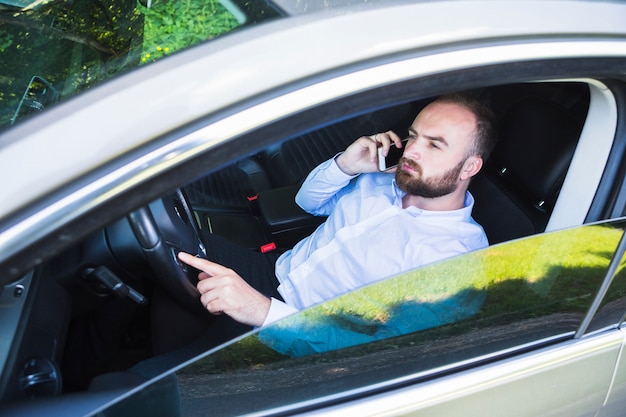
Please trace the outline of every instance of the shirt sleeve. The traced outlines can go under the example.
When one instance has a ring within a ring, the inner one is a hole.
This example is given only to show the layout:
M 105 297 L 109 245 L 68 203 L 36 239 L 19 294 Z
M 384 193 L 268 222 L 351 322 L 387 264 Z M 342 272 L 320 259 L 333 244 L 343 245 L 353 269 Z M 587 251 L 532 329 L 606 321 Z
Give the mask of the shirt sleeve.
M 321 164 L 312 171 L 307 177 L 301 187 L 296 196 L 296 203 L 304 210 L 311 214 L 322 216 L 329 215 L 332 211 L 338 198 L 342 195 L 349 191 L 347 187 L 352 179 L 359 175 L 352 176 L 344 173 L 338 166 L 335 157 Z
M 263 327 L 267 326 L 283 318 L 298 312 L 297 308 L 287 305 L 287 304 L 272 297 L 271 302 L 270 309 L 266 318 L 262 326 Z

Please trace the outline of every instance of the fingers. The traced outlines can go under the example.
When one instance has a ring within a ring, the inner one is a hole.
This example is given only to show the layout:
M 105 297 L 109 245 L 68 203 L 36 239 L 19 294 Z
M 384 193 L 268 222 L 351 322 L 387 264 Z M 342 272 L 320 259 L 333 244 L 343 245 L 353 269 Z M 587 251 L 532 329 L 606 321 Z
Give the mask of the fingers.
M 228 273 L 211 277 L 198 283 L 197 287 L 201 294 L 200 300 L 205 309 L 212 314 L 225 314 L 239 322 L 253 326 L 261 326 L 264 322 L 269 310 L 271 303 L 270 299 L 257 291 L 231 269 Z
M 193 256 L 184 252 L 180 252 L 178 256 L 181 261 L 201 271 L 198 276 L 199 280 L 197 287 L 202 295 L 217 288 L 226 288 L 230 290 L 235 284 L 243 281 L 236 272 L 231 269 L 211 261 Z
M 191 266 L 203 272 L 209 276 L 213 276 L 217 274 L 224 273 L 228 268 L 214 262 L 201 258 L 195 256 L 184 252 L 179 252 L 178 256 L 179 260 L 190 266 Z M 201 273 L 198 278 L 201 279 L 207 278 L 208 277 Z
M 197 288 L 201 295 L 200 302 L 211 314 L 226 314 L 239 322 L 253 326 L 262 326 L 271 304 L 270 299 L 253 288 L 240 276 L 234 270 L 208 260 L 196 257 L 187 253 L 180 252 L 177 257 L 183 262 L 201 271 L 198 278 Z
M 202 294 L 200 301 L 201 303 L 209 313 L 216 315 L 224 314 L 224 310 L 220 304 L 218 299 L 216 299 L 210 291 L 206 293 Z
M 363 136 L 359 138 L 354 142 L 342 153 L 338 156 L 335 160 L 341 170 L 348 175 L 356 175 L 368 172 L 378 172 L 378 153 L 379 149 L 383 152 L 383 156 L 387 156 L 390 146 L 394 145 L 401 148 L 401 138 L 392 131 L 387 132 L 379 133 L 369 136 Z
M 390 130 L 386 132 L 378 133 L 370 137 L 377 147 L 381 148 L 382 155 L 386 157 L 388 154 L 390 146 L 394 146 L 394 145 L 398 148 L 402 148 L 402 139 L 393 131 Z
M 212 314 L 222 314 L 230 309 L 231 307 L 228 301 L 231 296 L 229 287 L 227 282 L 220 282 L 220 278 L 213 278 L 202 281 L 197 284 L 197 288 L 201 294 L 200 301 L 203 306 Z
M 378 148 L 381 147 L 382 142 L 384 147 L 384 142 L 379 141 L 378 136 L 380 136 L 380 134 L 376 134 L 374 135 L 369 137 L 370 140 L 365 141 L 365 143 L 369 153 L 369 158 L 370 162 L 375 163 L 377 162 L 378 154 Z
M 210 313 L 215 314 L 221 314 L 229 311 L 232 307 L 232 300 L 237 298 L 239 292 L 238 289 L 241 285 L 239 281 L 239 276 L 233 271 L 220 265 L 210 262 L 218 267 L 213 269 L 213 273 L 210 275 L 205 272 L 201 272 L 199 276 L 199 281 L 196 286 L 201 295 L 201 302 Z
M 368 137 L 364 136 L 355 141 L 343 152 L 338 156 L 335 160 L 340 170 L 349 175 L 357 175 L 366 172 L 374 172 L 374 168 L 377 166 L 376 159 L 377 144 Z

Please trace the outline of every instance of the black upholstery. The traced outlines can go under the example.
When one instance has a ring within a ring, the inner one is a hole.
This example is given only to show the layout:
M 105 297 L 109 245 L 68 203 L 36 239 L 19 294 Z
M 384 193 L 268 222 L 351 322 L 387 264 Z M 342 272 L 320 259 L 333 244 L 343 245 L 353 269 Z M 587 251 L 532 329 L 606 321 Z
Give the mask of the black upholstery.
M 400 135 L 405 134 L 416 113 L 413 106 L 407 104 L 351 119 L 308 133 L 266 150 L 261 154 L 261 158 L 270 173 L 273 183 L 278 187 L 297 184 L 303 181 L 312 169 L 322 162 L 342 151 L 355 140 L 361 136 L 368 135 L 387 130 L 394 130 Z
M 500 175 L 504 177 L 519 190 L 528 194 L 528 198 L 539 207 L 549 207 L 553 204 L 574 152 L 582 126 L 564 109 L 546 100 L 530 97 L 522 100 L 501 122 L 501 134 L 504 139 L 502 145 L 495 149 L 490 161 Z
M 189 185 L 185 189 L 192 205 L 212 211 L 249 211 L 249 203 L 247 198 L 267 190 L 301 182 L 314 167 L 344 149 L 358 137 L 389 129 L 400 129 L 404 132 L 414 116 L 410 105 L 403 105 L 345 121 L 316 130 L 265 150 L 260 155 L 240 161 L 234 166 L 228 166 Z
M 278 146 L 265 150 L 261 155 L 264 165 L 272 167 L 271 173 L 273 182 L 278 186 L 291 185 L 302 181 L 311 170 L 320 163 L 332 157 L 348 145 L 358 137 L 364 134 L 369 134 L 375 131 L 373 126 L 369 123 L 365 122 L 359 126 L 353 126 L 345 122 L 306 134 Z
M 575 116 L 573 112 L 557 103 L 541 97 L 528 96 L 522 99 L 512 106 L 499 122 L 500 141 L 483 170 L 472 182 L 470 189 L 476 200 L 473 216 L 484 228 L 492 244 L 540 232 L 545 229 L 577 144 L 584 119 Z
M 249 198 L 254 196 L 260 191 L 270 188 L 269 177 L 258 161 L 253 158 L 248 158 L 234 165 L 228 166 L 197 181 L 184 188 L 193 207 L 211 211 L 226 211 L 249 212 L 250 204 Z
M 295 202 L 295 196 L 300 187 L 295 184 L 270 190 L 259 194 L 258 204 L 261 217 L 266 229 L 272 236 L 273 240 L 278 246 L 287 248 L 293 246 L 304 237 L 312 233 L 325 219 L 325 217 L 313 216 L 301 209 Z

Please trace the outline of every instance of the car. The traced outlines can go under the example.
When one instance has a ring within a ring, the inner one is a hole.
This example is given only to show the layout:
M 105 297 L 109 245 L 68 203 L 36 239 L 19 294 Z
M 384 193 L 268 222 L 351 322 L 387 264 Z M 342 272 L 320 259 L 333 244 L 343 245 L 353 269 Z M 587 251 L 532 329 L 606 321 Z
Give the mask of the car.
M 611 1 L 320 1 L 316 0 L 147 2 L 81 2 L 2 1 L 0 36 L 2 69 L 0 100 L 0 164 L 3 198 L 0 213 L 0 412 L 2 416 L 234 415 L 621 416 L 626 405 L 625 315 L 626 187 L 626 3 Z M 499 129 L 499 144 L 469 187 L 475 199 L 473 218 L 485 228 L 489 247 L 401 273 L 314 306 L 266 326 L 233 335 L 212 328 L 212 317 L 198 301 L 194 271 L 177 262 L 177 251 L 202 252 L 202 235 L 209 232 L 254 251 L 286 251 L 325 220 L 308 214 L 294 203 L 295 192 L 311 169 L 345 149 L 358 137 L 392 129 L 403 136 L 416 114 L 436 97 L 457 91 L 477 96 L 492 107 Z M 475 306 L 462 318 L 431 324 L 423 309 L 449 309 L 454 296 Z M 97 32 L 122 49 L 106 49 Z M 294 336 L 313 341 L 295 345 Z

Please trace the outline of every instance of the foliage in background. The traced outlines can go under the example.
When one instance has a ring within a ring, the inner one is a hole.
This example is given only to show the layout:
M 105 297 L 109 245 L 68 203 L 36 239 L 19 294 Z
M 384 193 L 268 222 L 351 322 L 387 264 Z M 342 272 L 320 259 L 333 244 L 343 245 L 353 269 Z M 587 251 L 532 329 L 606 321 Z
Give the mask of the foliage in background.
M 55 0 L 38 3 L 37 7 L 25 9 L 0 10 L 0 120 L 0 129 L 11 125 L 17 120 L 36 113 L 120 73 L 128 71 L 144 63 L 148 63 L 174 52 L 205 41 L 232 30 L 240 25 L 233 15 L 216 0 L 156 0 L 150 8 L 145 7 L 135 0 Z M 49 101 L 36 94 L 30 94 L 32 98 L 25 106 L 23 97 L 29 96 L 30 80 L 35 76 L 45 81 L 55 92 L 55 100 Z
M 139 5 L 138 7 L 145 17 L 143 51 L 142 52 L 141 63 L 148 63 L 174 52 L 230 31 L 237 27 L 239 23 L 217 0 L 197 1 L 188 0 L 184 1 L 157 1 L 148 8 Z
M 0 62 L 0 127 L 8 125 L 17 119 L 16 110 L 33 76 L 39 77 L 59 91 L 59 96 L 68 97 L 112 76 L 116 73 L 135 66 L 139 59 L 138 48 L 143 37 L 143 15 L 136 10 L 134 3 L 127 0 L 83 1 L 58 0 L 51 2 L 43 2 L 38 8 L 11 11 L 6 9 L 0 15 L 0 51 L 2 55 Z M 42 102 L 33 109 L 37 112 L 55 103 Z

